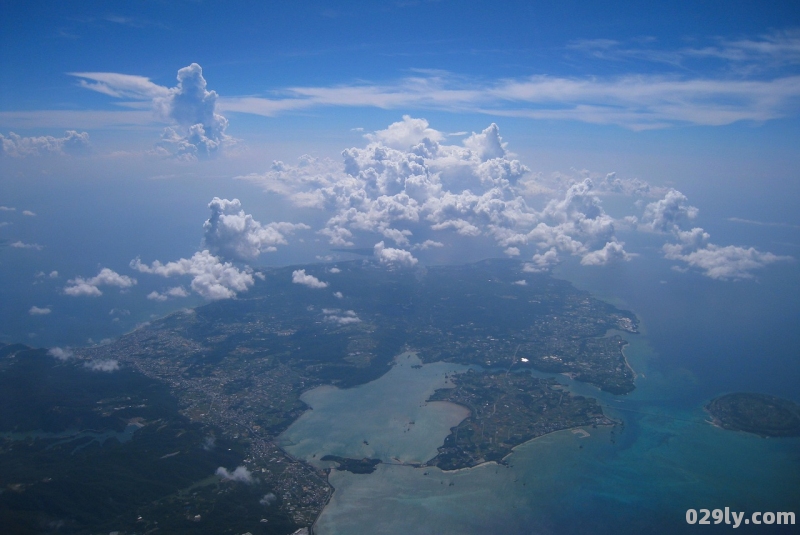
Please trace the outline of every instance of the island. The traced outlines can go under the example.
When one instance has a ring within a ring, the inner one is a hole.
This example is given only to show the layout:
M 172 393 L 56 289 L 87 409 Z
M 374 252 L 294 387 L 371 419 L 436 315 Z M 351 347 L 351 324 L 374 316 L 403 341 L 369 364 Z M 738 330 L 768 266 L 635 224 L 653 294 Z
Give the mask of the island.
M 356 474 L 368 474 L 374 472 L 376 468 L 376 466 L 382 462 L 380 459 L 362 458 L 364 459 L 354 459 L 331 455 L 325 455 L 319 460 L 324 461 L 332 461 L 337 463 L 338 465 L 337 469 L 350 472 Z
M 712 417 L 714 424 L 724 429 L 748 432 L 764 437 L 793 437 L 800 436 L 800 405 L 790 400 L 784 399 L 766 394 L 737 392 L 721 396 L 711 401 L 705 408 Z
M 277 437 L 309 408 L 300 398 L 304 392 L 325 384 L 347 389 L 375 380 L 389 371 L 399 353 L 415 351 L 424 364 L 444 361 L 470 366 L 473 372 L 451 376 L 455 388 L 436 392 L 431 400 L 448 400 L 468 407 L 472 415 L 456 427 L 428 464 L 447 470 L 502 459 L 518 444 L 558 429 L 610 424 L 594 399 L 572 395 L 554 379 L 535 378 L 530 371 L 567 375 L 618 396 L 633 391 L 635 375 L 624 357 L 622 332 L 637 333 L 638 318 L 549 274 L 526 272 L 522 261 L 497 259 L 459 266 L 389 267 L 367 258 L 354 261 L 257 269 L 254 287 L 234 299 L 221 300 L 156 319 L 106 345 L 74 349 L 74 356 L 65 362 L 46 355 L 47 350 L 8 345 L 0 354 L 0 368 L 9 387 L 7 407 L 24 407 L 24 419 L 8 417 L 0 445 L 6 467 L 14 467 L 14 492 L 0 493 L 0 510 L 13 511 L 18 525 L 35 526 L 42 518 L 63 519 L 79 532 L 142 532 L 169 527 L 173 532 L 211 532 L 223 522 L 239 532 L 262 532 L 265 526 L 287 533 L 313 524 L 333 494 L 327 471 L 290 455 L 280 447 Z M 108 507 L 95 517 L 70 515 L 57 488 L 70 489 L 74 476 L 97 464 L 95 456 L 111 459 L 110 453 L 137 461 L 116 465 L 122 484 L 114 484 L 114 508 Z M 95 429 L 121 438 L 100 443 L 87 433 L 79 442 L 49 447 L 60 438 L 34 439 L 51 426 L 54 432 Z M 375 459 L 330 458 L 342 469 L 364 474 L 375 469 Z M 76 381 L 61 398 L 34 386 L 61 377 Z M 326 288 L 312 288 L 291 282 L 298 267 L 328 284 Z M 92 362 L 117 361 L 119 372 L 87 376 Z M 124 467 L 148 464 L 158 468 L 150 480 Z M 215 503 L 237 503 L 225 517 Z M 90 389 L 73 387 L 90 380 Z

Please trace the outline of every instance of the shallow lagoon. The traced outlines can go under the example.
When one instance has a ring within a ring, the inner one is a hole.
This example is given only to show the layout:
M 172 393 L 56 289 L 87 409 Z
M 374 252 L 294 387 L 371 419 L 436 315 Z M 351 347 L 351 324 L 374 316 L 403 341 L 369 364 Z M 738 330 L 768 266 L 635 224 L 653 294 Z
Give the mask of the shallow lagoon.
M 305 413 L 279 437 L 280 445 L 295 457 L 302 458 L 318 466 L 332 466 L 332 463 L 323 463 L 317 459 L 327 454 L 353 458 L 378 458 L 385 462 L 422 463 L 435 456 L 450 429 L 470 414 L 466 408 L 447 402 L 426 402 L 436 389 L 447 387 L 449 383 L 445 376 L 469 368 L 458 364 L 436 363 L 423 366 L 415 353 L 404 353 L 396 357 L 392 369 L 379 379 L 352 389 L 343 390 L 330 386 L 319 387 L 303 394 L 301 399 L 313 409 Z
M 797 511 L 800 500 L 800 439 L 765 440 L 755 436 L 721 430 L 708 424 L 702 406 L 688 406 L 681 392 L 694 384 L 691 375 L 664 377 L 647 367 L 650 350 L 645 336 L 625 335 L 631 343 L 624 352 L 638 374 L 637 390 L 629 396 L 610 396 L 589 385 L 558 376 L 573 392 L 598 398 L 609 415 L 625 423 L 614 428 L 587 428 L 588 438 L 568 430 L 544 436 L 520 446 L 507 458 L 508 468 L 491 463 L 471 469 L 452 472 L 390 464 L 380 465 L 372 475 L 359 475 L 333 470 L 329 480 L 337 490 L 315 526 L 316 535 L 348 534 L 499 533 L 510 534 L 551 533 L 677 533 L 699 529 L 684 522 L 686 508 L 725 508 L 742 511 Z M 323 467 L 317 459 L 326 453 L 359 458 L 366 456 L 410 462 L 431 459 L 451 427 L 467 414 L 465 410 L 447 403 L 424 403 L 431 392 L 446 385 L 443 374 L 467 368 L 439 362 L 412 369 L 418 363 L 412 355 L 404 354 L 390 372 L 372 383 L 348 390 L 325 387 L 307 393 L 303 399 L 313 407 L 281 436 L 288 451 Z

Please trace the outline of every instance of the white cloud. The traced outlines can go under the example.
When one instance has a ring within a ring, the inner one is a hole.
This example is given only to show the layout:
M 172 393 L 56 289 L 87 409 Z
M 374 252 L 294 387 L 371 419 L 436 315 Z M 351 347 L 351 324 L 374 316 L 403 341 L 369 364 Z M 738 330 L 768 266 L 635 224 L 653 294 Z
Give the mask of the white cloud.
M 78 277 L 68 280 L 68 284 L 64 289 L 64 293 L 71 296 L 100 296 L 102 293 L 98 286 L 115 286 L 124 289 L 129 288 L 137 283 L 136 279 L 127 276 L 121 275 L 111 269 L 103 268 L 96 276 L 89 279 Z
M 165 292 L 167 296 L 179 298 L 188 297 L 189 293 L 181 286 L 179 286 L 170 288 Z
M 252 484 L 254 482 L 254 478 L 251 472 L 244 466 L 238 466 L 233 472 L 229 472 L 225 467 L 220 467 L 216 470 L 215 474 L 226 481 L 234 481 L 248 484 Z
M 292 283 L 308 286 L 309 288 L 318 289 L 326 288 L 329 283 L 321 281 L 312 275 L 306 273 L 304 269 L 293 271 L 292 276 Z
M 95 360 L 85 363 L 84 366 L 93 371 L 106 372 L 110 373 L 119 370 L 120 368 L 118 361 L 113 359 L 108 359 L 106 360 Z
M 309 229 L 307 225 L 300 223 L 275 222 L 263 225 L 241 209 L 241 202 L 237 199 L 229 200 L 215 197 L 208 205 L 212 213 L 211 217 L 203 224 L 205 245 L 214 253 L 230 259 L 254 260 L 263 252 L 274 252 L 277 245 L 287 245 L 286 235 L 291 234 L 295 231 Z
M 142 76 L 113 73 L 91 72 L 74 72 L 69 75 L 80 78 L 79 83 L 82 87 L 118 98 L 139 99 L 147 99 L 164 98 L 169 96 L 169 90 L 152 82 L 147 78 Z
M 523 280 L 518 280 L 513 282 L 514 285 L 525 286 L 529 285 L 528 284 L 526 280 L 522 279 Z
M 146 77 L 113 73 L 83 72 L 70 73 L 80 79 L 81 86 L 116 98 L 124 98 L 149 101 L 157 116 L 163 121 L 174 125 L 165 129 L 159 147 L 181 159 L 191 160 L 213 156 L 235 142 L 226 132 L 228 120 L 217 112 L 217 92 L 207 90 L 207 82 L 203 76 L 202 69 L 196 62 L 192 64 L 179 70 L 177 75 L 178 85 L 172 88 L 163 87 L 153 83 Z
M 25 243 L 21 241 L 17 241 L 10 244 L 11 247 L 15 248 L 24 249 L 41 250 L 45 247 L 35 243 Z
M 528 262 L 523 265 L 523 272 L 531 272 L 535 273 L 547 271 L 560 262 L 556 248 L 551 248 L 545 252 L 533 255 L 532 262 Z
M 585 178 L 567 183 L 564 190 L 540 212 L 529 206 L 521 193 L 533 187 L 530 181 L 519 183 L 529 169 L 510 155 L 495 123 L 467 138 L 459 145 L 447 145 L 433 139 L 444 140 L 423 120 L 404 116 L 403 121 L 367 137 L 372 141 L 362 148 L 356 147 L 343 151 L 343 164 L 304 155 L 294 167 L 277 161 L 266 174 L 238 177 L 258 183 L 268 191 L 284 195 L 297 206 L 317 208 L 331 214 L 327 222 L 318 232 L 336 246 L 351 246 L 364 234 L 376 234 L 383 239 L 375 254 L 383 262 L 414 264 L 417 260 L 407 251 L 442 246 L 443 241 L 426 238 L 433 232 L 451 232 L 467 238 L 490 237 L 510 255 L 522 254 L 522 246 L 534 246 L 539 254 L 552 249 L 572 255 L 583 256 L 614 241 L 614 219 L 605 213 L 592 180 Z M 388 138 L 396 147 L 421 138 L 420 142 L 402 150 L 383 144 Z M 392 240 L 397 247 L 386 247 L 387 240 Z M 417 236 L 423 239 L 412 245 L 411 239 Z
M 277 499 L 277 496 L 273 493 L 268 493 L 263 496 L 259 501 L 260 504 L 265 506 L 269 506 L 274 503 Z
M 338 268 L 336 267 L 332 267 L 328 269 L 328 272 L 331 273 L 336 274 L 341 272 L 342 271 Z
M 68 130 L 63 137 L 57 138 L 52 136 L 22 137 L 11 131 L 7 138 L 0 133 L 0 156 L 4 155 L 18 158 L 30 156 L 37 156 L 46 154 L 63 155 L 67 154 L 74 155 L 79 155 L 87 153 L 90 147 L 88 132 L 78 132 L 74 130 Z M 36 215 L 31 212 L 25 211 L 24 215 Z
M 16 208 L 14 207 L 0 206 L 0 211 L 16 211 Z
M 412 249 L 426 250 L 432 248 L 440 248 L 445 246 L 442 242 L 428 239 L 421 243 L 415 244 Z
M 581 265 L 603 266 L 622 261 L 629 261 L 632 257 L 623 248 L 624 244 L 616 241 L 608 241 L 602 249 L 590 252 L 584 255 L 581 260 Z
M 324 319 L 329 322 L 335 323 L 339 325 L 345 325 L 359 323 L 362 321 L 353 310 L 349 310 L 343 311 L 339 309 L 323 309 Z
M 342 299 L 344 296 L 342 292 L 338 291 L 336 292 L 334 292 L 333 295 L 339 299 Z
M 146 297 L 150 300 L 158 301 L 162 302 L 167 300 L 168 296 L 161 294 L 160 293 L 156 291 L 151 291 Z
M 730 246 L 721 246 L 710 242 L 710 234 L 700 227 L 695 227 L 690 230 L 681 229 L 698 215 L 698 208 L 689 205 L 686 196 L 671 188 L 661 200 L 651 203 L 646 206 L 642 220 L 647 227 L 656 231 L 669 232 L 677 239 L 677 243 L 665 243 L 662 248 L 666 259 L 682 261 L 690 267 L 701 269 L 705 276 L 720 280 L 737 280 L 754 278 L 752 271 L 776 262 L 791 260 L 791 257 L 776 255 L 772 253 L 759 251 L 752 247 Z M 675 266 L 679 270 L 686 269 Z
M 32 306 L 28 311 L 30 315 L 46 315 L 51 313 L 52 311 L 49 307 L 45 307 L 41 308 L 36 306 Z
M 492 81 L 470 80 L 464 76 L 439 75 L 409 77 L 386 85 L 338 85 L 334 87 L 296 87 L 283 90 L 286 98 L 237 97 L 220 100 L 220 110 L 269 116 L 315 107 L 375 107 L 383 109 L 435 109 L 459 113 L 467 112 L 545 120 L 567 120 L 598 124 L 614 124 L 637 130 L 669 127 L 684 124 L 724 126 L 739 121 L 761 122 L 786 116 L 794 110 L 793 103 L 800 94 L 800 76 L 790 76 L 761 79 L 700 78 L 688 76 L 634 74 L 611 77 L 570 78 L 542 75 Z
M 688 198 L 680 192 L 674 189 L 670 189 L 662 199 L 651 203 L 646 206 L 642 220 L 644 224 L 653 230 L 664 232 L 671 232 L 689 222 L 697 216 L 698 212 L 697 208 L 688 204 Z
M 36 215 L 37 214 L 29 210 L 24 210 L 22 213 L 24 216 L 35 217 Z
M 792 258 L 785 256 L 780 256 L 767 252 L 761 252 L 752 247 L 748 248 L 736 246 L 720 246 L 709 243 L 695 250 L 687 250 L 687 244 L 665 244 L 663 248 L 667 259 L 684 261 L 690 266 L 703 270 L 703 274 L 713 279 L 726 280 L 736 280 L 753 278 L 751 271 L 762 268 L 770 264 L 780 261 L 788 261 Z
M 370 134 L 364 135 L 368 140 L 376 142 L 385 146 L 401 150 L 407 150 L 427 139 L 436 142 L 441 141 L 444 137 L 442 133 L 436 130 L 429 128 L 428 120 L 412 118 L 408 115 L 403 115 L 402 121 L 393 123 L 386 130 L 380 130 Z
M 143 273 L 155 274 L 167 277 L 188 275 L 193 277 L 191 284 L 192 290 L 205 298 L 214 300 L 232 298 L 239 292 L 247 291 L 255 282 L 249 268 L 241 271 L 229 262 L 223 262 L 207 250 L 203 250 L 194 254 L 190 259 L 182 259 L 164 264 L 157 260 L 150 265 L 144 264 L 137 258 L 130 263 L 131 267 Z
M 407 266 L 415 266 L 419 261 L 409 252 L 405 250 L 385 247 L 384 242 L 382 241 L 374 245 L 374 253 L 376 258 L 383 264 L 387 264 Z
M 48 350 L 47 354 L 59 360 L 64 361 L 68 360 L 74 356 L 74 354 L 69 348 L 63 349 L 59 347 L 53 347 Z
M 447 145 L 445 136 L 431 128 L 427 121 L 404 116 L 402 121 L 367 136 L 368 145 L 343 150 L 343 163 L 303 155 L 295 166 L 276 161 L 266 174 L 237 177 L 257 183 L 268 191 L 282 195 L 297 206 L 318 209 L 329 215 L 326 223 L 317 231 L 334 246 L 351 246 L 376 237 L 381 240 L 373 246 L 376 259 L 385 264 L 415 265 L 417 261 L 410 251 L 442 246 L 449 239 L 492 239 L 507 256 L 531 256 L 522 268 L 527 272 L 546 272 L 561 261 L 561 255 L 578 256 L 583 265 L 605 265 L 632 260 L 633 255 L 616 236 L 617 225 L 628 231 L 641 230 L 671 235 L 680 242 L 664 246 L 668 259 L 682 260 L 717 278 L 744 278 L 753 268 L 775 262 L 775 255 L 745 249 L 721 247 L 710 243 L 708 234 L 700 228 L 684 230 L 699 212 L 680 191 L 652 186 L 641 179 L 618 177 L 614 172 L 594 177 L 587 171 L 573 170 L 572 174 L 547 177 L 526 175 L 530 170 L 512 157 L 495 124 L 464 139 L 460 145 Z M 657 197 L 646 205 L 641 216 L 625 215 L 616 220 L 606 212 L 600 197 L 604 195 L 623 195 L 643 199 Z M 527 198 L 546 195 L 543 209 L 530 206 Z M 724 261 L 726 268 L 710 263 Z M 513 88 L 524 93 L 524 87 Z M 396 246 L 387 246 L 388 239 Z
M 499 129 L 497 125 L 493 123 L 480 134 L 474 133 L 463 141 L 464 146 L 476 153 L 482 162 L 497 158 L 503 158 L 507 155 L 506 150 L 506 144 L 503 143 L 499 135 Z

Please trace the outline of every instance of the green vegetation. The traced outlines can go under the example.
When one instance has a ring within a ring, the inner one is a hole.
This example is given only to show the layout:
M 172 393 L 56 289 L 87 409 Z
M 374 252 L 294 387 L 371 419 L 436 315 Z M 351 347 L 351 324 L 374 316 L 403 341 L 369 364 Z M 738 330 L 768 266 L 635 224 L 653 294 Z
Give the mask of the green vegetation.
M 448 470 L 473 466 L 489 461 L 500 462 L 516 446 L 534 438 L 554 431 L 581 426 L 612 425 L 612 421 L 603 416 L 601 406 L 593 399 L 572 395 L 553 379 L 548 380 L 535 378 L 528 373 L 487 372 L 481 373 L 472 370 L 452 377 L 455 388 L 437 390 L 429 401 L 449 401 L 470 408 L 471 416 L 452 429 L 436 457 L 427 463 Z
M 374 472 L 377 465 L 382 463 L 380 459 L 372 459 L 368 458 L 358 459 L 354 459 L 331 455 L 325 455 L 319 460 L 324 461 L 332 461 L 338 463 L 338 469 L 341 470 L 348 471 L 355 474 L 368 474 Z
M 754 393 L 732 393 L 717 398 L 711 401 L 705 408 L 711 415 L 715 424 L 726 429 L 742 431 L 759 435 L 765 437 L 787 437 L 800 436 L 800 406 L 792 401 L 764 394 Z
M 169 532 L 192 533 L 286 533 L 300 527 L 277 505 L 267 509 L 258 501 L 273 488 L 256 478 L 251 484 L 221 481 L 214 473 L 221 466 L 233 468 L 243 464 L 248 444 L 222 437 L 218 429 L 191 421 L 178 412 L 178 404 L 165 385 L 127 368 L 110 374 L 92 371 L 74 360 L 58 361 L 40 350 L 19 346 L 0 346 L 0 524 L 4 533 L 92 533 L 103 532 L 142 533 L 158 527 Z M 136 431 L 126 436 L 120 431 L 133 427 Z M 190 493 L 181 491 L 196 486 Z
M 473 413 L 447 441 L 433 463 L 443 467 L 468 466 L 482 460 L 501 459 L 514 445 L 551 430 L 605 421 L 594 401 L 562 393 L 554 381 L 542 381 L 520 372 L 530 368 L 569 375 L 619 395 L 634 390 L 633 375 L 622 354 L 623 339 L 605 334 L 613 328 L 636 333 L 635 317 L 545 274 L 525 273 L 519 261 L 495 260 L 464 266 L 393 270 L 365 260 L 328 265 L 304 266 L 305 271 L 329 283 L 325 290 L 291 283 L 294 267 L 264 270 L 253 288 L 236 299 L 219 301 L 157 320 L 108 345 L 76 350 L 74 359 L 63 362 L 23 346 L 0 346 L 0 437 L 0 480 L 0 518 L 21 526 L 37 522 L 64 522 L 62 532 L 145 531 L 156 526 L 171 532 L 212 532 L 286 533 L 313 523 L 332 494 L 324 472 L 285 454 L 274 439 L 308 408 L 299 398 L 303 391 L 328 383 L 345 389 L 377 379 L 388 371 L 396 354 L 414 348 L 424 362 L 445 361 L 501 370 L 505 373 L 473 374 L 457 379 L 457 390 L 436 395 L 470 407 Z M 244 466 L 253 476 L 251 483 L 207 479 L 220 467 Z M 114 373 L 90 372 L 82 363 L 95 359 L 116 359 L 122 368 Z M 334 459 L 342 469 L 366 473 L 374 460 Z M 36 430 L 45 433 L 74 433 L 73 438 L 21 437 L 20 432 Z M 209 437 L 215 437 L 215 448 L 204 448 Z M 131 422 L 144 426 L 130 434 Z M 260 498 L 273 494 L 267 507 Z

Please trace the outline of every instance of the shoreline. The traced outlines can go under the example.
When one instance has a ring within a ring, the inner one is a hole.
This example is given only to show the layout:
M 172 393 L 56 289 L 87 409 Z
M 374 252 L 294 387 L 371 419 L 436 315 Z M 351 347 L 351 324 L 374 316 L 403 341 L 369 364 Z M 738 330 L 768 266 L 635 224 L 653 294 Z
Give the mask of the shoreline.
M 433 465 L 424 464 L 420 468 L 438 468 L 442 473 L 449 474 L 472 470 L 479 467 L 492 464 L 499 465 L 506 465 L 505 461 L 509 457 L 514 454 L 517 449 L 542 438 L 557 433 L 569 431 L 571 432 L 576 429 L 583 429 L 587 425 L 581 425 L 577 426 L 569 427 L 548 432 L 525 441 L 512 447 L 510 452 L 505 455 L 500 461 L 487 461 L 471 466 L 449 470 L 445 470 Z M 609 427 L 614 427 L 619 423 L 609 418 L 612 423 L 601 424 L 597 424 L 598 426 Z M 587 435 L 579 438 L 588 438 L 594 435 L 584 430 Z

